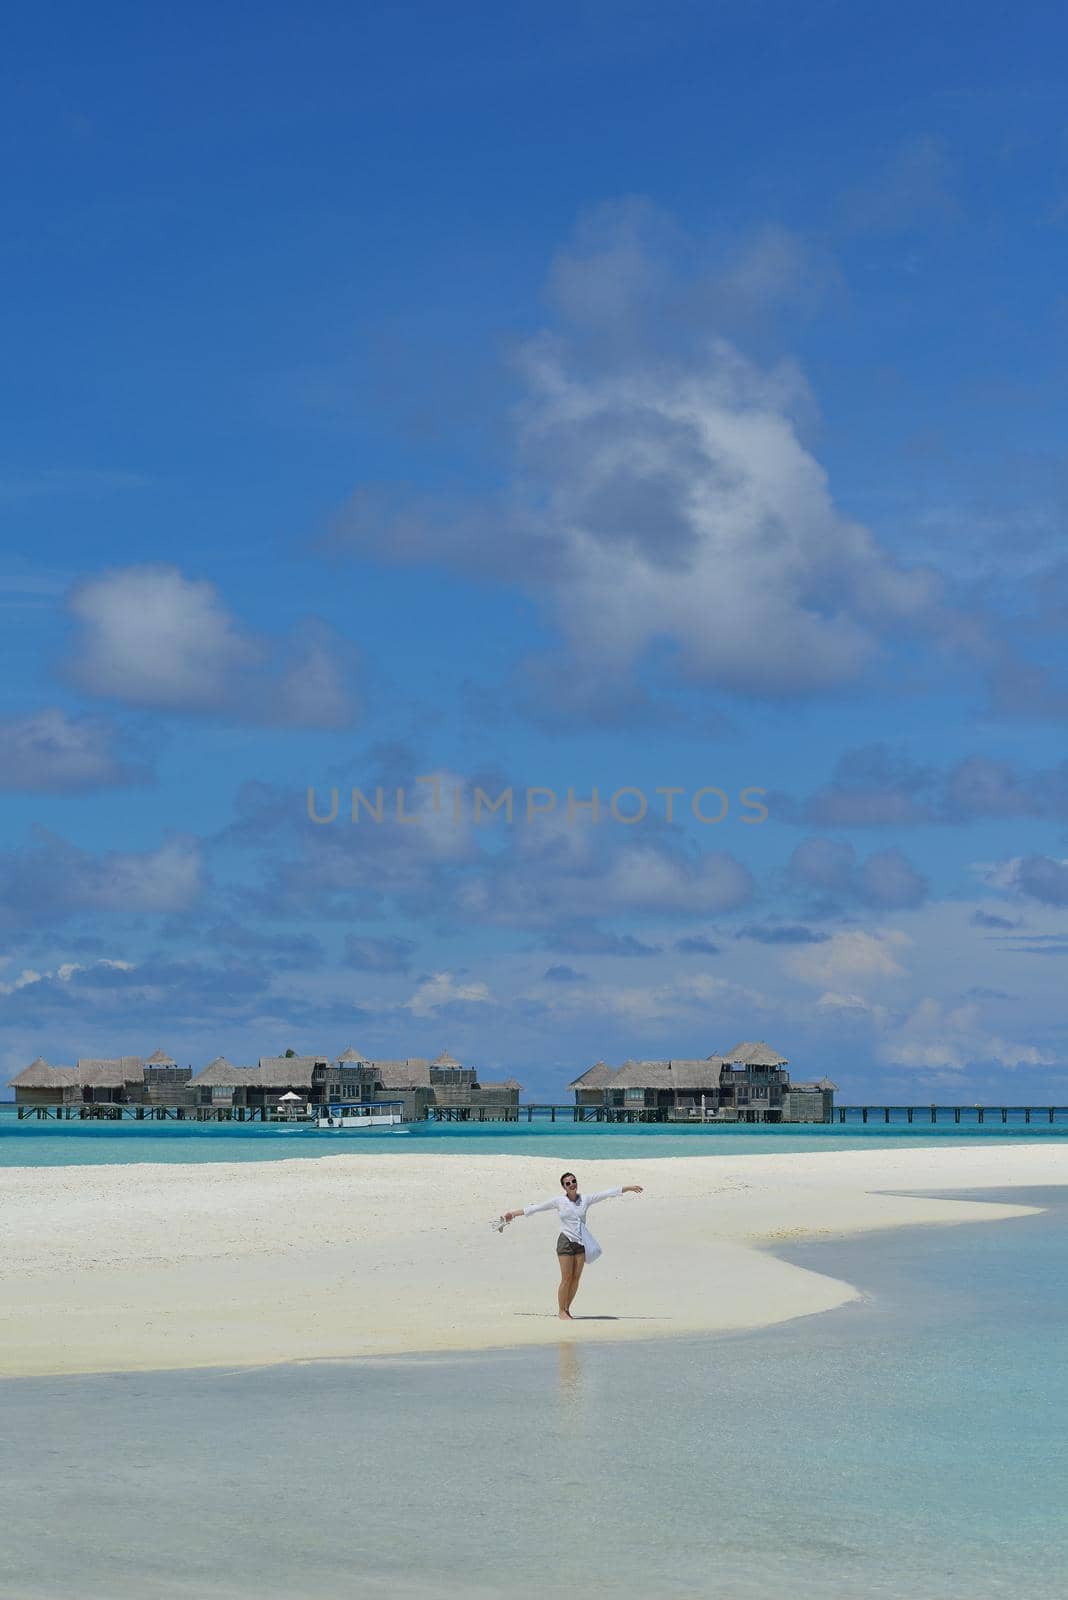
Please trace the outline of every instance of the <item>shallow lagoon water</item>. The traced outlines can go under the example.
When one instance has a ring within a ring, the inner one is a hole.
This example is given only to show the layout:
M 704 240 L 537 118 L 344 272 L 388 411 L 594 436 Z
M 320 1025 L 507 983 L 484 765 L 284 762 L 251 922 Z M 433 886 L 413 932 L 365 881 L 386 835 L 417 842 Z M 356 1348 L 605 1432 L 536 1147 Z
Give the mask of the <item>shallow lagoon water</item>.
M 789 1259 L 859 1284 L 866 1299 L 835 1312 L 753 1334 L 584 1348 L 580 1326 L 554 1349 L 233 1371 L 14 1381 L 4 1385 L 5 1595 L 24 1600 L 318 1600 L 506 1596 L 535 1600 L 559 1590 L 590 1600 L 785 1600 L 1059 1600 L 1068 1589 L 1068 1532 L 1062 1513 L 1068 1468 L 1068 1193 L 1013 1190 L 1009 1199 L 1049 1205 L 1043 1215 L 949 1228 L 927 1227 L 790 1249 Z M 590 1284 L 585 1314 L 611 1315 Z
M 257 1161 L 360 1154 L 525 1155 L 546 1159 L 558 1151 L 564 1162 L 896 1147 L 909 1145 L 990 1143 L 1000 1141 L 1068 1141 L 1068 1110 L 1052 1125 L 1044 1116 L 1027 1124 L 1021 1111 L 1012 1112 L 1004 1125 L 998 1112 L 982 1125 L 955 1125 L 948 1110 L 937 1123 L 900 1121 L 817 1125 L 703 1127 L 665 1124 L 623 1125 L 541 1120 L 513 1124 L 424 1122 L 409 1125 L 403 1132 L 330 1134 L 309 1129 L 257 1124 L 158 1123 L 18 1121 L 11 1108 L 0 1110 L 0 1166 L 62 1166 L 152 1162 L 181 1163 Z

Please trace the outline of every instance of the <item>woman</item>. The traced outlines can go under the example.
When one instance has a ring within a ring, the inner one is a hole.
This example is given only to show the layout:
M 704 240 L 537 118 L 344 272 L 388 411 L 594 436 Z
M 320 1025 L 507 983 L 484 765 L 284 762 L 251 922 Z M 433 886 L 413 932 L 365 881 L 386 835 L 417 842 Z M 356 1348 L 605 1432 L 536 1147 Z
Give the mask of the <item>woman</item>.
M 579 1194 L 576 1176 L 567 1171 L 560 1180 L 564 1195 L 504 1213 L 503 1221 L 510 1223 L 514 1218 L 552 1209 L 560 1214 L 561 1229 L 556 1246 L 561 1275 L 558 1293 L 559 1319 L 571 1321 L 570 1308 L 577 1292 L 584 1265 L 597 1259 L 602 1253 L 601 1248 L 589 1232 L 585 1221 L 588 1208 L 595 1203 L 630 1192 L 642 1194 L 642 1185 L 632 1185 L 613 1188 L 586 1196 Z

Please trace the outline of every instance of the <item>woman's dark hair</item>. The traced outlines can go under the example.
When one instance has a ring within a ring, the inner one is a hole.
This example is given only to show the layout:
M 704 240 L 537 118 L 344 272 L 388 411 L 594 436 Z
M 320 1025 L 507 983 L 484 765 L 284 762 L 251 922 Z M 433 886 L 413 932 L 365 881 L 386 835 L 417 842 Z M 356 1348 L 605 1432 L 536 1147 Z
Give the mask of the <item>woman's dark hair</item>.
M 572 1172 L 568 1171 L 561 1175 L 560 1182 L 562 1186 L 566 1178 L 575 1176 Z

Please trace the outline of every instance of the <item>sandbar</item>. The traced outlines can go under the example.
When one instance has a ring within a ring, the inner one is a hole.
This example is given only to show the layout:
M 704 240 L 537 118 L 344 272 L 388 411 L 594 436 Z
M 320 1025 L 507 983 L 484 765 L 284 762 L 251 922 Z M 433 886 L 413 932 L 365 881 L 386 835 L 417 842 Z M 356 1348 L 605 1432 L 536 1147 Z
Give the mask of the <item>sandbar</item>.
M 1004 1221 L 1031 1213 L 1033 1206 L 893 1194 L 895 1190 L 1019 1189 L 1068 1183 L 1068 1152 L 1056 1142 L 990 1144 L 586 1161 L 576 1164 L 581 1185 L 590 1190 L 640 1182 L 646 1192 L 607 1201 L 589 1213 L 605 1255 L 586 1269 L 571 1325 L 555 1317 L 557 1219 L 552 1213 L 518 1220 L 499 1235 L 488 1224 L 498 1212 L 556 1194 L 566 1157 L 352 1151 L 309 1160 L 5 1169 L 0 1175 L 0 1375 L 9 1377 L 276 1364 L 587 1341 L 631 1340 L 743 1330 L 825 1312 L 859 1298 L 854 1286 L 778 1259 L 775 1244 L 912 1226 Z

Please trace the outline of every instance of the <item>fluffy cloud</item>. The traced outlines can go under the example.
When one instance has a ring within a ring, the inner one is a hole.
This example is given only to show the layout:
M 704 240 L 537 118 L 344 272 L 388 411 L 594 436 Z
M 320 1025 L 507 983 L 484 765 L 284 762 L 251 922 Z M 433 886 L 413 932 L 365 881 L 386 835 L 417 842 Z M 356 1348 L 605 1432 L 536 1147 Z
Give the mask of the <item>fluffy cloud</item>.
M 574 653 L 595 674 L 608 677 L 633 666 L 658 639 L 675 646 L 686 674 L 746 694 L 795 694 L 833 687 L 857 678 L 877 652 L 880 629 L 919 616 L 935 597 L 927 575 L 897 571 L 866 531 L 836 514 L 822 470 L 800 443 L 792 414 L 797 380 L 788 370 L 761 374 L 725 342 L 713 342 L 707 352 L 705 371 L 696 374 L 622 373 L 591 380 L 575 372 L 561 347 L 537 346 L 528 351 L 525 365 L 530 391 L 522 444 L 565 542 L 553 595 L 556 612 Z
M 873 909 L 892 910 L 918 907 L 926 899 L 928 883 L 899 849 L 891 848 L 876 852 L 860 862 L 850 843 L 816 837 L 804 841 L 793 851 L 787 870 L 788 879 L 795 887 L 823 898 L 825 903 L 856 902 Z
M 848 987 L 904 977 L 906 972 L 899 959 L 912 942 L 900 931 L 869 933 L 858 929 L 836 932 L 826 943 L 793 951 L 786 959 L 786 970 L 803 981 L 819 988 L 837 991 Z
M 1031 899 L 1053 906 L 1068 906 L 1068 861 L 1041 855 L 1032 855 L 1024 857 L 1017 857 L 979 868 L 987 883 L 996 888 L 1013 890 Z
M 1018 772 L 1007 762 L 977 755 L 965 758 L 944 771 L 914 763 L 906 754 L 879 743 L 844 752 L 837 762 L 830 782 L 799 803 L 780 795 L 775 798 L 774 810 L 784 820 L 798 820 L 825 827 L 896 827 L 1029 817 L 1062 820 L 1068 818 L 1068 763 L 1035 772 Z
M 1034 1067 L 1054 1064 L 1057 1058 L 1035 1047 L 1004 1039 L 983 1026 L 979 1008 L 976 1004 L 948 1005 L 929 996 L 919 1001 L 901 1024 L 892 1029 L 878 1047 L 877 1052 L 881 1060 L 906 1067 L 960 1072 L 976 1062 L 994 1063 L 1003 1068 Z
M 652 1024 L 677 1027 L 681 1016 L 686 1016 L 688 1033 L 695 1019 L 707 1030 L 709 1015 L 714 1012 L 717 1030 L 737 1034 L 740 1029 L 752 1028 L 755 1014 L 767 1015 L 776 1008 L 760 990 L 703 972 L 658 985 L 620 986 L 600 983 L 572 991 L 565 985 L 553 996 L 553 1013 L 563 1018 L 597 1015 L 618 1019 L 631 1028 Z M 728 1047 L 722 1038 L 705 1044 L 704 1053 Z M 664 1045 L 662 1035 L 655 1049 L 678 1050 L 674 1045 Z
M 88 974 L 95 970 L 118 971 L 123 972 L 132 970 L 132 964 L 121 960 L 102 958 L 90 964 L 71 962 L 62 963 L 52 970 L 41 971 L 31 968 L 25 968 L 9 981 L 0 980 L 0 996 L 9 996 L 37 985 L 50 983 L 69 984 L 76 974 Z
M 628 843 L 616 849 L 600 884 L 601 901 L 607 911 L 665 914 L 695 914 L 732 910 L 748 902 L 754 892 L 754 881 L 747 868 L 726 852 L 691 853 L 683 850 L 672 851 L 663 844 L 643 846 Z
M 102 961 L 84 965 L 69 963 L 40 974 L 39 981 L 16 989 L 0 1003 L 0 1026 L 29 1030 L 32 1054 L 36 1054 L 43 1024 L 51 1021 L 54 1037 L 61 1040 L 58 1059 L 65 1061 L 76 1055 L 143 1053 L 165 1035 L 201 1036 L 207 1049 L 206 1060 L 228 1051 L 211 1024 L 279 1021 L 287 1024 L 306 1019 L 312 1008 L 302 1001 L 293 1003 L 273 994 L 274 972 L 272 964 L 250 959 L 184 957 L 176 960 L 150 954 L 135 961 Z M 328 1008 L 322 1006 L 312 1019 L 316 1023 Z M 350 1003 L 346 1023 L 355 1019 Z
M 308 622 L 289 637 L 271 643 L 244 630 L 228 611 L 213 584 L 188 578 L 171 566 L 138 566 L 116 570 L 83 582 L 70 596 L 69 608 L 78 630 L 67 670 L 72 681 L 89 694 L 138 706 L 167 711 L 216 714 L 281 725 L 340 728 L 353 722 L 356 710 L 346 683 L 352 676 L 352 651 L 320 624 Z
M 467 917 L 516 926 L 552 926 L 589 917 L 635 914 L 662 916 L 701 915 L 735 909 L 750 900 L 755 886 L 749 870 L 724 851 L 703 854 L 666 835 L 648 843 L 606 841 L 591 825 L 577 825 L 569 830 L 548 828 L 541 837 L 533 828 L 518 834 L 513 849 L 484 859 L 480 873 L 468 875 L 458 887 L 457 904 Z
M 817 1011 L 825 1015 L 833 1016 L 838 1020 L 860 1020 L 882 1026 L 890 1014 L 888 1008 L 870 1001 L 864 997 L 853 993 L 842 993 L 829 991 L 822 994 L 816 1002 Z
M 115 729 L 103 719 L 73 716 L 58 708 L 46 708 L 28 715 L 0 718 L 0 789 L 23 792 L 38 791 L 73 792 L 147 781 L 148 768 L 120 759 L 115 750 L 117 735 Z
M 901 851 L 892 848 L 871 854 L 856 870 L 855 889 L 858 897 L 864 905 L 882 909 L 903 909 L 920 905 L 927 896 L 928 882 L 912 865 Z
M 1068 763 L 1062 763 L 1057 767 L 1032 773 L 1017 773 L 1006 762 L 975 756 L 956 765 L 947 776 L 943 805 L 944 814 L 951 821 L 984 818 L 1003 819 L 1027 816 L 1068 819 Z
M 546 933 L 553 950 L 595 954 L 613 944 L 617 954 L 645 954 L 649 947 L 619 945 L 620 936 L 600 933 L 596 923 L 611 916 L 690 917 L 737 909 L 751 899 L 755 886 L 749 870 L 726 851 L 701 851 L 678 826 L 654 821 L 641 839 L 580 814 L 573 822 L 559 811 L 528 824 L 518 814 L 513 824 L 475 824 L 470 781 L 452 774 L 441 779 L 442 807 L 435 811 L 433 785 L 416 783 L 410 755 L 385 750 L 358 788 L 368 798 L 383 789 L 383 821 L 373 821 L 362 807 L 352 823 L 350 794 L 339 791 L 337 820 L 319 826 L 308 819 L 307 796 L 259 784 L 246 785 L 239 798 L 240 821 L 224 836 L 231 842 L 265 852 L 266 883 L 249 901 L 261 914 L 327 916 L 341 918 L 380 916 L 388 909 L 454 923 L 506 926 Z M 418 820 L 400 822 L 393 802 L 398 788 L 403 788 L 405 813 Z M 329 815 L 330 799 L 321 789 L 316 792 L 316 815 Z M 453 818 L 452 789 L 461 790 L 460 820 Z
M 140 852 L 111 851 L 96 856 L 41 828 L 36 828 L 31 845 L 0 854 L 0 929 L 53 925 L 79 913 L 152 914 L 189 910 L 197 901 L 203 888 L 203 870 L 200 849 L 194 840 L 182 836 L 171 839 L 155 850 Z
M 425 979 L 406 1003 L 408 1009 L 414 1016 L 421 1017 L 467 1005 L 487 1005 L 492 998 L 486 983 L 479 981 L 458 982 L 452 973 L 446 972 L 437 972 Z
M 932 773 L 880 743 L 845 752 L 838 760 L 831 782 L 805 800 L 797 810 L 804 821 L 823 827 L 901 826 L 934 820 L 934 814 L 925 794 L 932 781 Z
M 822 468 L 802 441 L 802 425 L 813 408 L 804 382 L 792 364 L 758 367 L 722 334 L 730 271 L 681 275 L 668 242 L 640 208 L 625 205 L 600 211 L 554 266 L 554 286 L 562 329 L 528 341 L 516 358 L 524 395 L 515 412 L 514 471 L 509 493 L 497 505 L 450 507 L 411 503 L 396 491 L 362 487 L 335 521 L 328 546 L 397 560 L 437 562 L 523 584 L 547 603 L 587 684 L 619 686 L 646 657 L 666 650 L 684 676 L 746 695 L 792 696 L 836 688 L 863 675 L 891 635 L 932 621 L 941 587 L 930 570 L 901 568 L 867 530 L 838 511 Z M 764 292 L 779 296 L 797 268 L 780 240 L 777 251 L 765 245 L 758 258 L 771 264 Z

